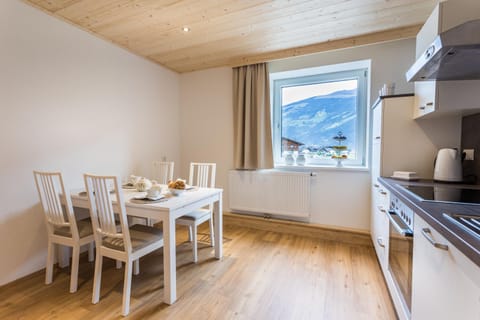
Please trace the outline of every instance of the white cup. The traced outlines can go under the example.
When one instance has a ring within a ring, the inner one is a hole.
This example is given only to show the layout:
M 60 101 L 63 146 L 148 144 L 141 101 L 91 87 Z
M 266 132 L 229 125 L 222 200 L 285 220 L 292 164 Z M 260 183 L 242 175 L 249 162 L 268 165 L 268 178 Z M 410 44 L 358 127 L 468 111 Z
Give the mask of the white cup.
M 150 198 L 154 198 L 158 197 L 161 193 L 162 192 L 158 189 L 156 188 L 152 188 L 147 191 L 147 197 Z

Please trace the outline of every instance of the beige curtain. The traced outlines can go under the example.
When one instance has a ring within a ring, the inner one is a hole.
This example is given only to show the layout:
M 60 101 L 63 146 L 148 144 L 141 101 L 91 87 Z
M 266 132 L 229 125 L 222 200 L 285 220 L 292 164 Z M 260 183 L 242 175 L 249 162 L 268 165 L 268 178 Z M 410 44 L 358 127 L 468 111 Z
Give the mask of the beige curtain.
M 273 168 L 272 138 L 271 127 L 269 82 L 268 69 L 266 63 L 251 65 L 233 68 L 233 96 L 234 118 L 234 164 L 236 169 L 264 169 Z

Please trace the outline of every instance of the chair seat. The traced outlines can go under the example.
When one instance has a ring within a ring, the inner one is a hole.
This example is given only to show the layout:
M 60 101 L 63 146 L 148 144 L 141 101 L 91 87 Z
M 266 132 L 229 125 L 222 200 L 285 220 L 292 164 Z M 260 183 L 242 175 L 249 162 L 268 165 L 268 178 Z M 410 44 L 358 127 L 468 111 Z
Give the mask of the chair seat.
M 92 225 L 90 218 L 86 218 L 86 219 L 76 221 L 76 222 L 78 229 L 79 237 L 82 238 L 93 234 L 93 230 Z M 54 234 L 66 237 L 72 237 L 72 235 L 71 230 L 69 226 L 65 226 L 61 227 L 54 227 Z
M 193 211 L 186 214 L 177 219 L 178 220 L 187 220 L 196 221 L 200 220 L 205 217 L 211 214 L 211 211 L 208 209 L 200 209 Z
M 135 224 L 129 228 L 130 235 L 132 247 L 132 252 L 139 250 L 153 243 L 163 239 L 163 233 L 160 229 L 143 225 Z M 123 240 L 118 238 L 108 237 L 103 238 L 103 245 L 114 250 L 125 251 Z

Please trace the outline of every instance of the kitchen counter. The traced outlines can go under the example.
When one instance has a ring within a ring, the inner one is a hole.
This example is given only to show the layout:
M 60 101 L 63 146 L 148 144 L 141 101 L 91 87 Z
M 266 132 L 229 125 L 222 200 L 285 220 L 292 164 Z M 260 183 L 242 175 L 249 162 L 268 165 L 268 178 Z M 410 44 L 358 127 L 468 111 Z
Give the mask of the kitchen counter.
M 468 185 L 440 183 L 429 180 L 406 181 L 380 177 L 378 179 L 385 187 L 402 201 L 421 217 L 452 244 L 480 268 L 480 238 L 473 235 L 443 216 L 443 213 L 463 214 L 480 216 L 480 204 L 464 204 L 428 201 L 423 201 L 400 186 L 438 186 L 456 188 L 462 187 L 472 189 L 480 189 L 479 185 Z

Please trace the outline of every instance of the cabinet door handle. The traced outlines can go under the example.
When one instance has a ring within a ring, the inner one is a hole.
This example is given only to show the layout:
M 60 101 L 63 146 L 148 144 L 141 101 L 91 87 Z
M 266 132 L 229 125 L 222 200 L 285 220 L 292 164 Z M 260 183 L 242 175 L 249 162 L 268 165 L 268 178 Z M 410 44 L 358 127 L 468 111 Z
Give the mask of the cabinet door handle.
M 381 138 L 381 136 L 377 136 L 376 135 L 375 140 L 380 140 Z
M 386 213 L 386 212 L 385 208 L 384 210 L 382 206 L 377 206 L 377 208 L 378 208 L 380 212 L 385 213 Z
M 423 236 L 436 248 L 443 250 L 448 250 L 448 245 L 442 244 L 435 241 L 432 236 L 431 231 L 429 228 L 422 228 L 421 233 L 422 231 Z
M 426 106 L 433 106 L 434 103 L 432 102 L 428 102 L 427 101 Z
M 384 248 L 385 246 L 385 244 L 383 242 L 383 238 L 381 237 L 377 237 L 377 242 L 380 247 Z
M 381 186 L 379 184 L 375 184 L 373 185 L 375 188 L 379 188 Z
M 382 190 L 381 190 L 378 192 L 382 195 L 387 195 L 387 192 L 386 192 Z
M 426 108 L 426 106 L 420 106 L 419 109 L 421 110 L 425 110 Z

